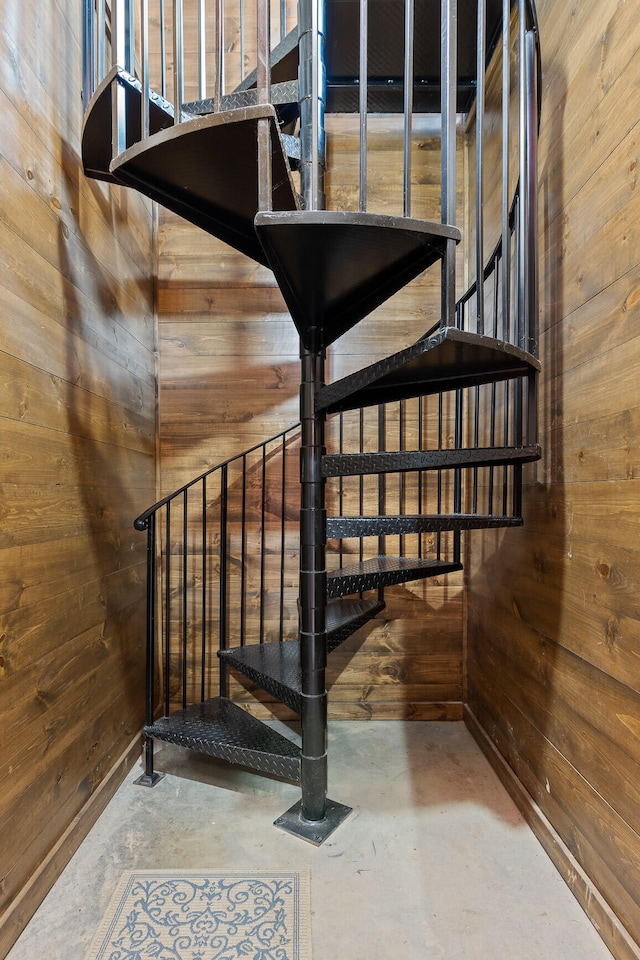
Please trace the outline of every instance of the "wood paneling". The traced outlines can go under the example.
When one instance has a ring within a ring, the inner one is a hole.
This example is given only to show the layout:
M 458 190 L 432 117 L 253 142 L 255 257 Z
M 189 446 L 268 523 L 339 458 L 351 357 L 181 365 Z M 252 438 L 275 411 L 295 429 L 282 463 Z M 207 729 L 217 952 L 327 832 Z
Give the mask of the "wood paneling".
M 299 349 L 297 336 L 272 273 L 166 212 L 161 212 L 158 239 L 158 281 L 160 348 L 160 412 L 161 488 L 166 494 L 200 472 L 298 421 Z M 381 619 L 363 629 L 331 656 L 329 676 L 331 717 L 460 719 L 462 690 L 462 577 L 452 575 L 448 581 L 408 585 L 388 593 L 388 606 Z M 439 318 L 439 270 L 435 266 L 350 331 L 329 350 L 326 379 L 334 380 L 414 342 Z M 368 208 L 374 212 L 402 214 L 402 117 L 370 117 Z M 328 117 L 327 207 L 357 209 L 358 159 L 358 126 L 354 116 Z M 439 220 L 440 146 L 423 119 L 416 122 L 412 175 L 414 216 Z M 246 683 L 234 682 L 231 693 L 258 716 L 280 708 Z M 364 510 L 376 512 L 377 481 L 366 478 Z M 357 480 L 345 486 L 344 510 L 358 509 Z M 387 429 L 387 449 L 398 449 L 397 414 L 391 414 Z M 367 414 L 365 432 L 368 438 L 377 436 L 377 423 Z M 389 500 L 398 502 L 397 484 L 388 479 Z M 336 483 L 328 487 L 328 504 L 336 506 Z M 328 443 L 336 439 L 336 429 L 328 424 Z M 463 168 L 461 162 L 459 186 L 462 207 Z M 350 436 L 359 428 L 347 425 L 344 433 Z M 295 597 L 297 577 L 288 577 Z
M 637 27 L 634 13 L 627 4 L 611 0 L 595 5 L 548 0 L 539 6 L 543 71 L 540 153 L 541 378 L 540 413 L 543 461 L 525 468 L 524 529 L 479 535 L 470 540 L 469 566 L 467 677 L 469 711 L 511 767 L 610 912 L 629 932 L 622 938 L 611 921 L 600 927 L 615 956 L 637 956 L 631 943 L 640 941 L 640 896 L 635 867 L 640 855 L 637 773 L 640 756 L 640 639 L 637 454 L 639 337 L 637 326 L 640 272 L 637 161 L 639 141 Z M 589 896 L 581 898 L 589 912 Z
M 0 955 L 4 955 L 75 845 L 69 831 L 125 749 L 120 775 L 133 757 L 130 745 L 144 718 L 144 538 L 132 529 L 132 520 L 155 494 L 155 342 L 152 215 L 149 204 L 138 196 L 85 180 L 80 167 L 81 85 L 80 16 L 72 0 L 57 0 L 45 5 L 4 4 L 0 40 L 0 384 L 0 719 L 6 734 L 0 756 L 3 789 L 0 801 Z

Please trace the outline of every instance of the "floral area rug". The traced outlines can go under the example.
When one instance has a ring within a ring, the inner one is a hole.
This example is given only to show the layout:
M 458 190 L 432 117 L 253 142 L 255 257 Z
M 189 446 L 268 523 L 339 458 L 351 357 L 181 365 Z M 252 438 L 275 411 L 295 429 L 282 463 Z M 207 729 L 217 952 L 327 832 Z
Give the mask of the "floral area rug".
M 85 960 L 216 960 L 311 960 L 309 888 L 309 876 L 295 872 L 250 874 L 160 871 L 136 871 L 123 875 Z

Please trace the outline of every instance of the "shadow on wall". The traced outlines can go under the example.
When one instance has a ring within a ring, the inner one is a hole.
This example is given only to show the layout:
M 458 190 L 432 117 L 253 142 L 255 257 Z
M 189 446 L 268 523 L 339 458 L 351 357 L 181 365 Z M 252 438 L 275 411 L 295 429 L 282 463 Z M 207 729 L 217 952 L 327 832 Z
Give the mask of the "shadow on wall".
M 485 533 L 480 547 L 477 537 L 471 540 L 468 597 L 468 708 L 531 793 L 545 784 L 554 742 L 558 743 L 554 679 L 556 654 L 555 641 L 560 632 L 567 557 L 571 556 L 564 501 L 563 404 L 563 341 L 561 328 L 564 302 L 563 275 L 563 218 L 549 213 L 563 207 L 563 125 L 566 94 L 560 98 L 545 139 L 549 148 L 540 175 L 540 211 L 543 230 L 540 257 L 541 316 L 540 321 L 540 356 L 542 364 L 539 393 L 540 435 L 543 459 L 525 468 L 523 495 L 524 529 Z M 553 80 L 559 89 L 564 81 L 558 73 Z M 527 471 L 535 475 L 527 482 Z
M 123 724 L 122 736 L 131 737 L 142 720 L 144 680 L 144 601 L 145 541 L 133 529 L 133 520 L 141 507 L 154 493 L 154 374 L 152 349 L 148 349 L 146 382 L 141 355 L 146 351 L 127 328 L 118 301 L 124 299 L 152 317 L 150 278 L 144 277 L 123 291 L 92 250 L 100 241 L 101 218 L 107 238 L 106 254 L 117 262 L 120 224 L 113 200 L 105 202 L 104 188 L 91 183 L 92 195 L 101 213 L 89 208 L 85 218 L 94 222 L 91 236 L 84 236 L 80 182 L 82 176 L 80 159 L 67 142 L 61 145 L 67 204 L 74 222 L 68 224 L 60 217 L 58 240 L 60 270 L 63 280 L 64 322 L 66 326 L 67 370 L 61 389 L 74 461 L 69 486 L 76 513 L 72 522 L 75 535 L 82 540 L 83 592 L 81 603 L 94 606 L 93 625 L 85 640 L 91 645 L 98 687 L 111 695 L 110 711 L 116 702 L 124 703 L 118 723 Z M 113 725 L 113 719 L 99 722 Z

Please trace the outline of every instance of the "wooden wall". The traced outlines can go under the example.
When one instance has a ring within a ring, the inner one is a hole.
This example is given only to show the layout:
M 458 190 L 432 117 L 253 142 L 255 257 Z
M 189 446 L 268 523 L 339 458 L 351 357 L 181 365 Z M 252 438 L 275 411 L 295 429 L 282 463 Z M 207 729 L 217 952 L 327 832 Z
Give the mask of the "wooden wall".
M 543 78 L 540 154 L 541 383 L 540 404 L 542 463 L 525 469 L 524 530 L 476 535 L 471 539 L 468 590 L 467 719 L 617 958 L 640 957 L 640 777 L 640 666 L 638 431 L 640 420 L 640 195 L 637 188 L 640 127 L 640 66 L 637 10 L 621 0 L 603 0 L 596 4 L 539 0 Z
M 160 216 L 158 252 L 160 467 L 162 493 L 167 493 L 226 457 L 233 456 L 298 420 L 299 371 L 298 338 L 271 272 L 163 211 Z M 329 674 L 331 716 L 337 718 L 460 718 L 462 710 L 462 604 L 460 576 L 410 585 L 388 591 L 388 607 L 379 621 L 361 631 L 332 655 Z M 328 352 L 327 379 L 336 379 L 413 342 L 439 317 L 439 273 L 436 267 L 344 337 Z M 376 118 L 370 124 L 369 209 L 375 212 L 402 213 L 402 169 L 401 118 Z M 328 121 L 328 208 L 357 210 L 358 196 L 357 124 L 353 117 L 331 117 Z M 416 130 L 413 173 L 414 216 L 439 219 L 439 151 L 427 124 Z M 252 697 L 239 685 L 233 694 L 251 707 Z
M 154 497 L 155 396 L 152 231 L 150 207 L 135 196 L 85 180 L 79 165 L 81 117 L 81 8 L 75 0 L 53 0 L 49 3 L 0 3 L 0 679 L 0 722 L 4 731 L 0 759 L 0 957 L 4 954 L 74 848 L 73 829 L 108 773 L 123 756 L 143 723 L 144 537 L 133 530 L 131 521 Z

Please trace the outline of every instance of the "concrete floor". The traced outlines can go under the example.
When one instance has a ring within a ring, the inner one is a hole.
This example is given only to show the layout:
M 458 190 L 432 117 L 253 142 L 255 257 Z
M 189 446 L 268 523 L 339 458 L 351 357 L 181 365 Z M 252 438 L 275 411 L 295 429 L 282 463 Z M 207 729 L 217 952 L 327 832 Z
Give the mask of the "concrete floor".
M 157 747 L 157 768 L 168 774 L 154 790 L 133 785 L 138 768 L 127 778 L 9 955 L 7 960 L 81 960 L 122 870 L 137 868 L 198 868 L 246 870 L 309 868 L 311 877 L 313 960 L 488 960 L 606 960 L 610 954 L 525 823 L 462 723 L 340 722 L 330 726 L 330 797 L 353 807 L 352 815 L 319 849 L 273 828 L 272 821 L 299 798 L 296 786 L 264 778 L 170 746 Z

